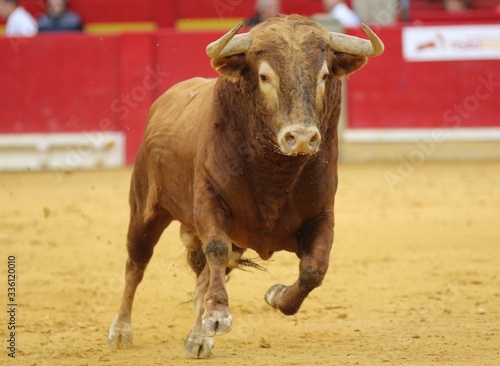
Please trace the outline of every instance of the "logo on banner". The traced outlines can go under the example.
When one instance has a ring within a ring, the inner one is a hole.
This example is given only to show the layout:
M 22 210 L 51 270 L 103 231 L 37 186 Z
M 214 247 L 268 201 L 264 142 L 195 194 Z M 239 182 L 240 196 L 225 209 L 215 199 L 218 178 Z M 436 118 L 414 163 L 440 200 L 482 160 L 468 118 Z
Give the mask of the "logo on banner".
M 483 60 L 500 59 L 500 26 L 493 25 L 491 26 L 450 26 L 428 27 L 408 27 L 403 29 L 403 55 L 406 61 L 434 61 L 457 60 Z

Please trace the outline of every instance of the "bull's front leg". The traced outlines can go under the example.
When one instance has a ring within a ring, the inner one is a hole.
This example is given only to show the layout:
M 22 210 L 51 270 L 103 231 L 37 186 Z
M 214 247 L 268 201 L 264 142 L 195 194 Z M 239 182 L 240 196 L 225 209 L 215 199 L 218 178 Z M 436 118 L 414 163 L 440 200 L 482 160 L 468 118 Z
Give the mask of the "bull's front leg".
M 299 242 L 299 248 L 298 255 L 300 259 L 299 272 L 299 278 L 293 285 L 289 286 L 278 284 L 271 287 L 265 294 L 265 301 L 271 306 L 279 310 L 286 315 L 292 315 L 296 313 L 307 296 L 313 289 L 321 285 L 323 279 L 327 271 L 329 263 L 329 257 L 333 241 L 334 214 L 332 210 L 327 210 L 305 225 L 298 234 Z
M 226 233 L 229 225 L 229 216 L 227 208 L 217 192 L 210 183 L 205 183 L 195 192 L 195 223 L 197 231 L 202 242 L 207 264 L 209 268 L 209 282 L 204 301 L 204 312 L 202 318 L 202 333 L 206 336 L 222 335 L 228 333 L 232 327 L 232 317 L 229 306 L 228 296 L 225 285 L 225 275 L 232 249 L 232 244 Z

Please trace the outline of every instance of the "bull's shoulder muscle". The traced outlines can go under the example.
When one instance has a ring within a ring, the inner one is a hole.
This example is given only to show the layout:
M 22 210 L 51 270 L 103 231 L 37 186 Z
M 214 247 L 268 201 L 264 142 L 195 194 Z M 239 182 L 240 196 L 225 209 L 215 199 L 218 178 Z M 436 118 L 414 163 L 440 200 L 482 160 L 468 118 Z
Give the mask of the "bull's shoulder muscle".
M 177 116 L 182 115 L 188 105 L 194 105 L 198 106 L 211 100 L 213 88 L 215 84 L 216 79 L 207 79 L 199 77 L 183 81 L 171 87 L 154 102 L 150 112 L 150 119 L 156 115 L 163 116 L 174 113 Z
M 173 217 L 182 222 L 192 222 L 191 204 L 192 200 L 193 162 L 196 158 L 198 142 L 204 140 L 209 123 L 214 81 L 200 78 L 195 78 L 176 84 L 157 99 L 151 108 L 141 149 L 142 158 L 138 163 L 146 166 L 150 187 L 161 187 L 160 192 L 153 191 L 148 199 L 154 204 L 159 203 L 170 212 Z
M 150 110 L 145 133 L 145 142 L 157 142 L 166 138 L 172 141 L 176 141 L 188 139 L 192 139 L 204 125 L 208 125 L 211 114 L 213 95 L 213 88 L 215 84 L 215 79 L 194 78 L 179 83 L 173 86 L 157 99 L 153 104 Z

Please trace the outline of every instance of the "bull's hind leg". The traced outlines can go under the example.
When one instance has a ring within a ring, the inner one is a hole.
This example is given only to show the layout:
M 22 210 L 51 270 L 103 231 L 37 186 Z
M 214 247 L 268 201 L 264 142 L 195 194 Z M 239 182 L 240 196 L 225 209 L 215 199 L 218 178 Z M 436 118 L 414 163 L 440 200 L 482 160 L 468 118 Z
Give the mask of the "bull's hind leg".
M 213 337 L 208 337 L 203 335 L 201 329 L 201 320 L 204 310 L 203 302 L 209 285 L 209 268 L 206 264 L 206 258 L 203 252 L 201 242 L 195 232 L 181 224 L 181 239 L 187 250 L 187 256 L 188 262 L 195 273 L 197 277 L 196 286 L 194 291 L 193 298 L 195 309 L 195 320 L 192 328 L 185 341 L 185 352 L 190 356 L 196 358 L 209 358 L 214 343 Z
M 152 256 L 154 247 L 163 231 L 171 221 L 168 215 L 164 214 L 160 214 L 153 217 L 143 223 L 136 219 L 132 219 L 129 227 L 127 248 L 129 256 L 126 263 L 125 287 L 120 308 L 109 330 L 108 339 L 109 346 L 112 348 L 128 348 L 132 347 L 132 343 L 133 333 L 131 323 L 131 311 L 134 298 L 137 287 L 143 278 L 144 272 Z
M 206 265 L 197 278 L 195 290 L 193 295 L 193 299 L 195 308 L 195 318 L 193 326 L 186 339 L 184 345 L 186 353 L 190 356 L 196 358 L 207 358 L 210 356 L 214 343 L 214 337 L 205 336 L 202 332 L 202 323 L 201 321 L 204 310 L 203 302 L 209 285 L 209 267 Z M 203 252 L 200 248 L 198 252 Z
M 113 348 L 128 348 L 132 346 L 133 333 L 131 323 L 131 313 L 134 297 L 137 287 L 142 280 L 146 268 L 153 254 L 154 247 L 158 241 L 162 233 L 172 220 L 169 213 L 160 208 L 151 208 L 156 206 L 152 205 L 148 206 L 146 197 L 148 193 L 143 189 L 148 187 L 147 184 L 136 182 L 133 177 L 131 188 L 131 195 L 130 199 L 131 207 L 131 215 L 127 238 L 127 242 L 128 258 L 126 264 L 125 283 L 125 287 L 120 308 L 109 330 L 108 337 L 109 346 Z M 145 207 L 150 207 L 145 214 Z M 139 171 L 133 172 L 137 174 L 143 173 Z

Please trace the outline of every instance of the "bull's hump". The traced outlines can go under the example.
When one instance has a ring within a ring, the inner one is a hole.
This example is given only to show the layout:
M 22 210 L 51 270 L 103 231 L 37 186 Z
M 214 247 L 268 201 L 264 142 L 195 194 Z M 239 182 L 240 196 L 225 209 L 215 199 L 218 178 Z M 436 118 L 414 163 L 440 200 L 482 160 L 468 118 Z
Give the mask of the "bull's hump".
M 177 97 L 186 97 L 189 101 L 193 99 L 205 90 L 212 87 L 215 83 L 216 79 L 211 79 L 205 78 L 198 77 L 186 80 L 172 86 L 166 93 L 171 97 L 175 95 Z
M 169 125 L 173 121 L 179 121 L 180 124 L 193 119 L 193 114 L 200 113 L 203 104 L 208 105 L 202 101 L 210 100 L 216 79 L 209 79 L 197 77 L 186 80 L 174 85 L 158 98 L 151 109 L 152 117 L 148 123 L 149 125 L 164 124 L 167 120 Z M 206 111 L 203 113 L 206 115 Z

